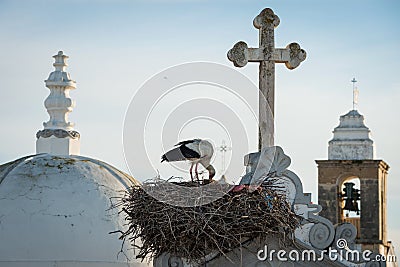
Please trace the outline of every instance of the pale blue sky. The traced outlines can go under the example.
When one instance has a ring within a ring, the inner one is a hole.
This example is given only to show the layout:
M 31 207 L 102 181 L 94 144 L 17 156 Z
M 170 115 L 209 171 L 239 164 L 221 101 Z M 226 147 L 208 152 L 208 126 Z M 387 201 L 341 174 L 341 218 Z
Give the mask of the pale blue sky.
M 398 64 L 400 60 L 400 25 L 399 20 L 400 4 L 398 0 L 371 1 L 367 0 L 315 1 L 205 0 L 101 1 L 91 0 L 77 1 L 0 1 L 0 89 L 2 129 L 0 133 L 0 162 L 6 162 L 35 152 L 35 133 L 48 118 L 42 102 L 49 94 L 43 82 L 52 70 L 52 56 L 60 49 L 70 56 L 70 74 L 79 87 L 71 95 L 78 103 L 71 117 L 82 137 L 82 154 L 102 159 L 126 171 L 122 149 L 122 128 L 125 111 L 134 93 L 149 77 L 170 66 L 190 61 L 210 61 L 232 66 L 226 58 L 226 52 L 240 39 L 252 46 L 258 45 L 258 34 L 252 25 L 253 18 L 265 7 L 271 7 L 282 21 L 276 31 L 276 46 L 283 47 L 296 40 L 307 52 L 307 58 L 297 70 L 290 71 L 280 64 L 277 68 L 276 117 L 276 141 L 292 159 L 291 167 L 303 180 L 305 191 L 312 192 L 316 201 L 317 175 L 314 160 L 327 158 L 327 142 L 332 136 L 331 132 L 338 124 L 339 116 L 351 109 L 352 93 L 350 80 L 355 76 L 360 90 L 359 111 L 365 116 L 377 148 L 377 156 L 388 162 L 391 167 L 389 174 L 388 206 L 389 235 L 396 247 L 400 247 L 400 215 L 396 204 L 400 202 L 400 158 L 399 125 L 400 79 Z M 257 64 L 250 64 L 239 70 L 257 84 Z

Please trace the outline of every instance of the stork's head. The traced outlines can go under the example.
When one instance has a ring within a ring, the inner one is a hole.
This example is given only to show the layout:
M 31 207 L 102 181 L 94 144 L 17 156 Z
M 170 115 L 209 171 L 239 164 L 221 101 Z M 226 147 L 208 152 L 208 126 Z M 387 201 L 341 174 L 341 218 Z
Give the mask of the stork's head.
M 215 173 L 216 173 L 214 168 L 210 163 L 206 168 L 209 173 L 209 179 L 212 180 L 215 175 Z

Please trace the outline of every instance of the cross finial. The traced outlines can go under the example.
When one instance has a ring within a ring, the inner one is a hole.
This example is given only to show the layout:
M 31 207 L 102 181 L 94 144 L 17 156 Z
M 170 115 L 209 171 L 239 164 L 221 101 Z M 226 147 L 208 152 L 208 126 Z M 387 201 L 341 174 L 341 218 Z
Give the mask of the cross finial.
M 65 71 L 65 70 L 68 65 L 66 62 L 66 61 L 69 57 L 68 56 L 63 54 L 63 51 L 59 51 L 58 54 L 53 56 L 54 60 L 55 58 L 55 63 L 53 63 L 54 68 L 55 66 L 56 71 Z
M 358 82 L 357 81 L 354 77 L 351 81 L 353 85 L 353 110 L 356 110 L 356 106 L 358 105 L 358 97 L 359 93 L 358 88 L 354 85 Z
M 80 134 L 74 130 L 74 124 L 68 120 L 68 115 L 73 109 L 75 105 L 74 101 L 70 98 L 69 91 L 75 89 L 76 89 L 76 82 L 70 78 L 70 74 L 66 70 L 67 65 L 66 60 L 69 58 L 61 51 L 52 57 L 56 60 L 53 64 L 55 69 L 49 76 L 45 83 L 50 92 L 44 103 L 50 118 L 49 121 L 43 123 L 44 129 L 37 132 L 36 136 L 37 140 L 36 147 L 37 153 L 46 153 L 62 155 L 79 154 L 80 148 L 79 137 L 80 139 Z
M 306 56 L 306 52 L 296 43 L 292 43 L 282 49 L 275 48 L 274 35 L 274 28 L 278 26 L 280 22 L 279 17 L 269 8 L 265 8 L 253 21 L 253 26 L 259 30 L 259 48 L 249 48 L 245 42 L 241 41 L 237 43 L 229 50 L 227 55 L 229 60 L 237 67 L 243 67 L 249 62 L 259 62 L 260 66 L 259 71 L 259 88 L 262 95 L 259 101 L 259 151 L 263 147 L 269 147 L 274 145 L 274 92 L 275 70 L 275 63 L 284 63 L 288 69 L 293 69 L 299 66 L 301 62 L 305 60 Z M 267 100 L 263 101 L 262 96 Z
M 67 65 L 66 61 L 69 57 L 63 54 L 63 51 L 59 51 L 58 54 L 52 57 L 56 60 L 53 64 L 55 71 L 51 72 L 48 78 L 45 82 L 47 87 L 50 89 L 50 93 L 49 97 L 45 101 L 45 106 L 50 116 L 50 120 L 44 123 L 45 129 L 54 129 L 73 130 L 74 124 L 68 121 L 68 115 L 72 110 L 75 105 L 74 101 L 70 98 L 69 93 L 70 90 L 76 89 L 76 82 L 70 78 L 70 74 L 66 70 Z

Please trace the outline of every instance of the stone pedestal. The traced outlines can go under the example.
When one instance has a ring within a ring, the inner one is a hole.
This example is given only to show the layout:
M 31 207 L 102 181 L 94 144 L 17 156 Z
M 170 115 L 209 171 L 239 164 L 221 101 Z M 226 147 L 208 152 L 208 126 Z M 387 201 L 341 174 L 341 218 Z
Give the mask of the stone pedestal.
M 46 153 L 54 155 L 66 156 L 69 155 L 80 155 L 80 142 L 79 138 L 73 139 L 69 137 L 60 138 L 53 136 L 47 138 L 39 137 L 36 141 L 36 150 L 37 154 Z

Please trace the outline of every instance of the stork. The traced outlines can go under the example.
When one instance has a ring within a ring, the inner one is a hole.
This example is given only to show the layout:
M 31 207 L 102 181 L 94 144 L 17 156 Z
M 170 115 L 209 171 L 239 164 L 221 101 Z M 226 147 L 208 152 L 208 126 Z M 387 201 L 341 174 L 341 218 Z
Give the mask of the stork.
M 194 166 L 196 178 L 198 179 L 198 165 L 201 164 L 209 173 L 209 179 L 211 180 L 215 175 L 215 171 L 214 167 L 210 164 L 211 158 L 214 152 L 212 144 L 208 141 L 200 139 L 195 139 L 191 140 L 182 141 L 175 145 L 176 147 L 162 155 L 161 162 L 183 161 L 187 160 L 191 162 L 190 175 L 193 182 L 193 175 L 192 171 Z

